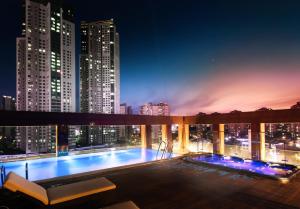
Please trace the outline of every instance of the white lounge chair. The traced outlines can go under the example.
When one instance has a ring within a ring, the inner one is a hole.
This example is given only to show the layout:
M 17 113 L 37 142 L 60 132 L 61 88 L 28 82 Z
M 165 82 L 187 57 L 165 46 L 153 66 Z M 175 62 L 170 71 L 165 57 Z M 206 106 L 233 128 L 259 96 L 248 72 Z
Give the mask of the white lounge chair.
M 76 199 L 82 197 L 102 192 L 114 189 L 116 189 L 116 185 L 104 177 L 87 180 L 55 187 L 46 189 L 35 183 L 27 180 L 24 178 L 12 172 L 10 172 L 7 176 L 3 187 L 13 192 L 20 192 L 40 201 L 46 205 L 52 205 Z

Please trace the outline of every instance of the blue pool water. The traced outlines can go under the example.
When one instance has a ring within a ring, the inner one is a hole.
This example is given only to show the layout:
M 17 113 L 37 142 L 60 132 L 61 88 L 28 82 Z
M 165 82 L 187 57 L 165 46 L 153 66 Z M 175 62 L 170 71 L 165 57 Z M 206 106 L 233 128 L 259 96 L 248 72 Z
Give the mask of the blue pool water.
M 32 160 L 22 161 L 3 163 L 5 167 L 7 173 L 11 171 L 15 172 L 21 176 L 25 177 L 25 167 L 26 161 L 28 164 L 28 178 L 33 181 L 74 174 L 92 171 L 109 168 L 140 163 L 152 161 L 156 160 L 157 150 L 146 149 L 136 148 L 134 149 L 121 150 L 115 151 L 103 152 L 87 154 L 68 156 L 56 158 L 49 158 Z
M 230 157 L 225 156 L 216 154 L 201 154 L 201 155 L 189 157 L 188 160 L 190 161 L 197 162 L 201 162 L 215 165 L 222 166 L 234 169 L 246 171 L 263 175 L 279 178 L 288 178 L 299 170 L 296 166 L 292 165 L 277 163 L 266 162 L 260 161 L 256 161 L 248 160 L 237 157 L 232 156 Z

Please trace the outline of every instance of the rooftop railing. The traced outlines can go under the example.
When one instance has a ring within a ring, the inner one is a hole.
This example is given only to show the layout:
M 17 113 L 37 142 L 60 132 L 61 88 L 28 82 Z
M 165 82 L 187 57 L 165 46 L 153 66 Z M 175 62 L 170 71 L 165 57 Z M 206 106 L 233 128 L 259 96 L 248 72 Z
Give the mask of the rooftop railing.
M 162 138 L 168 141 L 168 144 L 172 145 L 172 141 L 171 125 L 178 124 L 178 142 L 179 146 L 183 151 L 187 149 L 189 141 L 189 125 L 202 124 L 212 124 L 213 142 L 213 153 L 224 154 L 224 124 L 237 123 L 247 123 L 251 124 L 250 139 L 251 137 L 251 158 L 257 160 L 265 160 L 265 123 L 287 123 L 300 122 L 300 109 L 286 109 L 284 110 L 272 110 L 248 112 L 241 112 L 204 114 L 192 116 L 158 116 L 136 115 L 107 114 L 85 113 L 68 113 L 46 112 L 7 111 L 0 111 L 0 126 L 45 126 L 52 125 L 56 126 L 57 148 L 57 154 L 61 148 L 66 149 L 66 141 L 68 126 L 75 125 L 106 125 L 110 126 L 117 125 L 140 125 L 141 145 L 145 148 L 151 148 L 152 144 L 151 133 L 151 125 L 162 125 Z

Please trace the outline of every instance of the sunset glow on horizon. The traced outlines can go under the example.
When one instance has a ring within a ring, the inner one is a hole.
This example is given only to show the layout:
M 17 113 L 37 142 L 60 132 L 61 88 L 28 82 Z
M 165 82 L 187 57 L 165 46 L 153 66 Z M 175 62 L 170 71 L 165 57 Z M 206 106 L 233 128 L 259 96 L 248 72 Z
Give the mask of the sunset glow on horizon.
M 172 114 L 177 115 L 191 115 L 196 114 L 199 112 L 211 113 L 215 112 L 226 113 L 234 110 L 247 111 L 253 111 L 263 107 L 266 107 L 274 109 L 288 109 L 298 101 L 300 100 L 300 93 L 299 95 L 300 84 L 299 80 L 300 74 L 298 66 L 284 66 L 273 66 L 271 71 L 269 66 L 253 66 L 247 67 L 237 66 L 236 68 L 224 69 L 216 73 L 211 74 L 206 80 L 202 80 L 197 83 L 194 81 L 193 85 L 181 89 L 179 100 L 178 97 L 172 98 L 172 103 L 176 104 L 172 109 Z

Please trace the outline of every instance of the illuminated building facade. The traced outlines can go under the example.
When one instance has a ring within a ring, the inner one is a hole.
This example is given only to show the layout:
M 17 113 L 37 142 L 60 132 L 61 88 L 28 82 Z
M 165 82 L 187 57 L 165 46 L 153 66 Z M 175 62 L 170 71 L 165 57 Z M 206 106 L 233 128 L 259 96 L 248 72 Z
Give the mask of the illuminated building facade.
M 109 20 L 89 22 L 81 22 L 81 42 L 80 65 L 80 108 L 81 112 L 95 113 L 114 114 L 120 113 L 120 75 L 119 52 L 119 33 L 118 35 L 113 19 Z M 101 144 L 114 143 L 118 138 L 118 129 L 115 127 L 85 127 L 82 131 L 82 140 L 84 145 L 92 144 L 96 145 Z
M 143 105 L 140 107 L 140 114 L 143 115 L 152 115 L 169 116 L 170 114 L 170 109 L 168 104 L 166 103 L 160 103 L 156 104 L 152 103 L 148 103 Z
M 59 0 L 24 0 L 22 4 L 22 15 L 23 19 L 22 24 L 22 35 L 18 37 L 16 42 L 17 48 L 16 68 L 17 72 L 17 83 L 16 87 L 17 103 L 17 111 L 35 111 L 58 112 L 76 112 L 75 85 L 75 30 L 74 15 L 71 8 L 63 6 L 63 1 Z M 53 128 L 49 127 L 39 127 L 37 128 L 18 128 L 17 134 L 18 138 L 18 146 L 27 152 L 45 152 L 54 149 L 54 145 L 51 139 L 53 134 Z
M 80 77 L 81 107 L 81 112 L 115 114 L 119 113 L 120 107 L 120 78 L 119 55 L 119 35 L 116 30 L 113 20 L 104 20 L 106 21 L 86 22 L 81 22 L 81 43 L 80 66 Z

